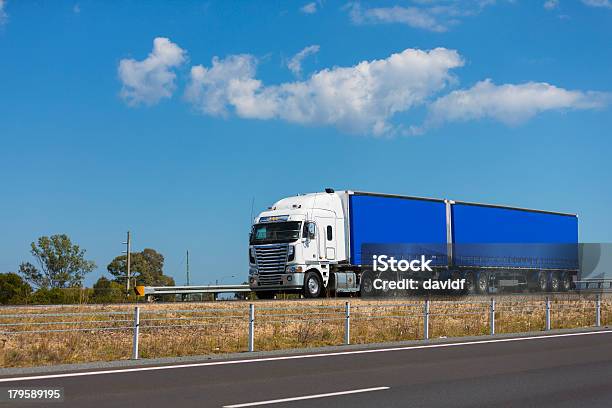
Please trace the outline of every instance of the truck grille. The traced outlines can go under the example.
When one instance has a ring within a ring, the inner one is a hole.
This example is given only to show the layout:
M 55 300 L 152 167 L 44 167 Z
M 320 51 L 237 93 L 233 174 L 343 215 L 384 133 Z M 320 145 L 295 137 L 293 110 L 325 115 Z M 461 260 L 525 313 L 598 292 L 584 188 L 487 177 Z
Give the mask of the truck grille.
M 259 274 L 259 279 L 260 285 L 281 285 L 281 275 L 285 270 L 287 258 L 288 244 L 277 244 L 279 245 L 260 246 L 255 248 L 256 263 Z
M 276 286 L 283 284 L 282 283 L 281 275 L 260 275 L 259 278 L 259 284 L 263 286 L 269 285 L 273 285 Z

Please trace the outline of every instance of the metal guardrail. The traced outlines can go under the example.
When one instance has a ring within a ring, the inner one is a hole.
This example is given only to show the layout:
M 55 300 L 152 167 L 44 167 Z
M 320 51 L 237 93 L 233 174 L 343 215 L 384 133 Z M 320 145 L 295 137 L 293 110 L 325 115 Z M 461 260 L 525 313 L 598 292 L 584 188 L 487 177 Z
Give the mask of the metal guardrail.
M 213 294 L 215 299 L 217 294 L 224 293 L 247 293 L 251 292 L 249 284 L 239 284 L 237 285 L 199 285 L 177 286 L 136 286 L 134 289 L 137 295 L 142 296 L 167 295 L 209 294 Z M 612 291 L 612 279 L 586 279 L 574 281 L 577 291 L 588 292 L 605 292 Z
M 180 295 L 204 293 L 210 293 L 214 294 L 225 293 L 243 293 L 251 291 L 249 285 L 243 284 L 239 285 L 204 285 L 198 286 L 194 285 L 184 286 L 138 286 L 134 289 L 139 296 L 160 295 Z
M 90 312 L 17 313 L 5 314 L 0 313 L 0 335 L 37 334 L 88 331 L 129 331 L 133 333 L 131 358 L 138 359 L 140 335 L 143 330 L 211 327 L 218 328 L 229 325 L 244 324 L 248 325 L 248 336 L 247 351 L 255 351 L 256 325 L 295 322 L 343 322 L 343 345 L 352 344 L 351 327 L 357 321 L 371 321 L 375 319 L 398 319 L 417 318 L 422 320 L 422 339 L 428 340 L 436 317 L 451 316 L 480 316 L 486 318 L 489 335 L 496 335 L 496 319 L 503 313 L 544 313 L 544 330 L 551 330 L 553 313 L 563 313 L 568 310 L 580 310 L 592 313 L 593 325 L 599 327 L 602 323 L 602 308 L 601 295 L 597 295 L 595 299 L 577 298 L 582 304 L 565 304 L 561 300 L 553 304 L 549 296 L 535 304 L 523 305 L 515 301 L 501 301 L 494 298 L 469 301 L 436 301 L 428 300 L 405 303 L 358 304 L 352 306 L 350 301 L 336 305 L 302 305 L 290 308 L 269 306 L 257 307 L 253 302 L 246 308 L 211 308 L 147 310 L 147 307 L 135 306 L 133 310 Z M 390 313 L 376 314 L 385 310 Z
M 586 279 L 575 281 L 576 289 L 580 291 L 612 291 L 612 279 Z

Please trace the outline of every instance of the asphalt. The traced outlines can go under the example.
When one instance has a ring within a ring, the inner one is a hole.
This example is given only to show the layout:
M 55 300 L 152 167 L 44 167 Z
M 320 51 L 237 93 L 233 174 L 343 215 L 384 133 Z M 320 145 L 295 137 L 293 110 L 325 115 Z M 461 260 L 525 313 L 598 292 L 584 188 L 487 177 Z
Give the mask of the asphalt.
M 99 370 L 67 372 L 76 376 L 0 382 L 0 387 L 16 387 L 40 388 L 64 387 L 65 402 L 54 404 L 38 403 L 26 404 L 32 406 L 88 407 L 214 407 L 376 388 L 370 391 L 285 402 L 262 406 L 284 407 L 522 407 L 612 407 L 612 331 L 604 330 L 590 333 L 568 333 L 536 338 L 525 336 L 517 338 L 484 338 L 458 342 L 422 343 L 394 348 L 377 349 L 373 348 L 322 352 L 311 354 L 256 356 L 245 359 L 227 359 L 192 362 L 190 367 L 176 367 L 172 365 L 114 368 L 103 374 L 92 374 Z M 6 406 L 26 406 L 6 402 Z M 65 375 L 60 373 L 48 373 L 44 375 Z

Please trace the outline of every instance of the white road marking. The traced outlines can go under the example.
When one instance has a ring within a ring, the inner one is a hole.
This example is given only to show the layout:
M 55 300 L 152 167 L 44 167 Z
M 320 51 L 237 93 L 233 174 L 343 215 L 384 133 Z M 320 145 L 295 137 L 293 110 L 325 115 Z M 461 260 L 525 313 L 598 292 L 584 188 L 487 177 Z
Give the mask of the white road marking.
M 148 371 L 211 366 L 241 364 L 288 360 L 338 356 L 384 352 L 404 351 L 409 350 L 452 347 L 484 344 L 513 342 L 531 340 L 542 340 L 554 338 L 606 334 L 612 333 L 612 330 L 602 330 L 600 331 L 570 333 L 524 337 L 482 340 L 453 343 L 432 344 L 376 349 L 357 350 L 340 352 L 334 352 L 314 354 L 307 354 L 249 359 L 182 364 L 107 370 L 75 372 L 68 373 L 6 378 L 0 378 L 0 383 L 49 379 L 75 377 L 108 374 L 115 374 Z
M 246 403 L 237 404 L 231 405 L 226 405 L 222 408 L 236 408 L 256 406 L 273 404 L 294 401 L 314 399 L 321 398 L 344 395 L 353 394 L 376 391 L 385 390 L 391 389 L 390 387 L 382 386 L 384 387 L 379 387 L 360 389 L 353 390 L 311 395 L 279 399 Z

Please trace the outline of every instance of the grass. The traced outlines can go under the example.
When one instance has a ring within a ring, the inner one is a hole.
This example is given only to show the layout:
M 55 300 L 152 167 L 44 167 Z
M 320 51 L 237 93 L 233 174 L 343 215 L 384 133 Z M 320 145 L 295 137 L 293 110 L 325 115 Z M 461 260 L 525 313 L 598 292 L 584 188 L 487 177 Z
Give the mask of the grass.
M 0 334 L 0 367 L 19 367 L 127 359 L 131 358 L 133 305 L 76 305 L 53 307 L 15 307 L 0 309 L 0 324 L 21 324 L 21 326 L 1 326 L 2 331 L 30 331 L 22 334 Z M 309 301 L 255 301 L 255 350 L 271 350 L 343 344 L 345 321 L 345 301 L 351 302 L 351 344 L 421 339 L 424 331 L 423 301 L 412 298 L 375 300 L 353 298 Z M 248 345 L 248 302 L 207 302 L 197 303 L 141 304 L 140 357 L 145 358 L 196 355 L 247 351 Z M 489 299 L 482 296 L 459 299 L 433 299 L 430 304 L 429 331 L 430 338 L 489 334 Z M 496 296 L 496 333 L 508 333 L 543 330 L 545 326 L 544 298 L 540 296 Z M 551 301 L 551 328 L 572 328 L 593 326 L 595 322 L 595 298 L 573 295 L 555 295 Z M 602 325 L 612 324 L 612 295 L 602 297 Z M 77 327 L 84 330 L 37 333 L 33 330 L 63 330 Z M 91 330 L 97 327 L 110 327 L 116 330 Z

